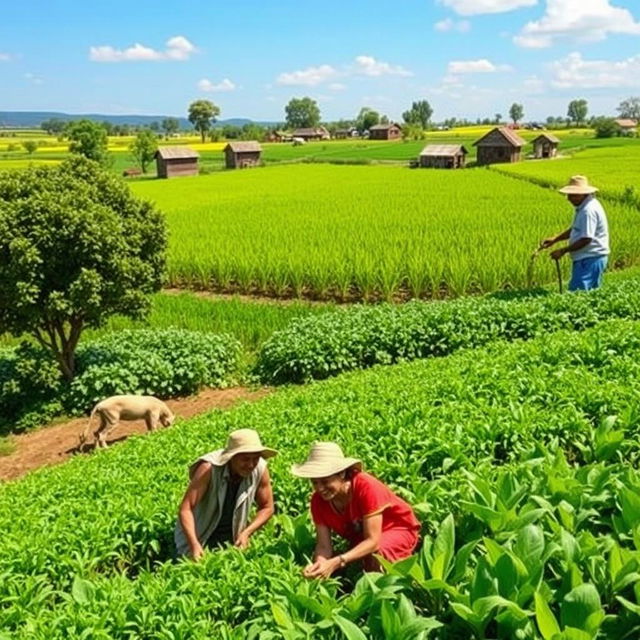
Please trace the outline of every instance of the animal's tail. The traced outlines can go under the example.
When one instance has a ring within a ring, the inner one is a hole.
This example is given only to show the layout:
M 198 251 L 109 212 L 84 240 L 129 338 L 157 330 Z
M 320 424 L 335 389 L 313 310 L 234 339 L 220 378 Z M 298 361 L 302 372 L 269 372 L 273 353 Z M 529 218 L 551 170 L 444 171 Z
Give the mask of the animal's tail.
M 79 437 L 78 451 L 82 451 L 83 449 L 88 437 L 92 422 L 98 407 L 98 402 L 94 407 L 91 413 L 88 421 L 84 431 Z

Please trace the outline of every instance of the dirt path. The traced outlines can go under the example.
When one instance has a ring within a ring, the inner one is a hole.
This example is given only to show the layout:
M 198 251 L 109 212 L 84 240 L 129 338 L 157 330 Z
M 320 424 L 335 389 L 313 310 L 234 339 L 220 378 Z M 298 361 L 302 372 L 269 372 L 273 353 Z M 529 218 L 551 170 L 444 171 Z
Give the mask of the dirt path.
M 13 441 L 16 446 L 15 452 L 7 456 L 0 457 L 0 481 L 14 479 L 36 468 L 60 463 L 76 453 L 80 433 L 84 430 L 88 418 L 77 418 L 25 434 L 14 436 Z M 270 390 L 266 388 L 250 390 L 241 386 L 222 390 L 216 389 L 206 389 L 194 396 L 167 401 L 168 405 L 177 416 L 188 418 L 215 408 L 222 409 L 229 408 L 241 401 L 254 401 L 266 395 Z M 126 439 L 131 434 L 145 434 L 146 428 L 143 421 L 122 422 L 112 433 L 108 440 L 109 444 Z

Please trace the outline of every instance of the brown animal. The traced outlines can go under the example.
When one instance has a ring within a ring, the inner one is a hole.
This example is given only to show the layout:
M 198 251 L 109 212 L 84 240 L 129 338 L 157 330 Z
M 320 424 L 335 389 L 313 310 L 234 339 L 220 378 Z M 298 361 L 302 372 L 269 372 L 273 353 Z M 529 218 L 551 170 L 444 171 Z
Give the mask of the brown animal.
M 84 431 L 80 437 L 79 450 L 84 449 L 94 416 L 98 414 L 100 421 L 100 425 L 94 433 L 96 447 L 107 448 L 107 436 L 122 420 L 126 421 L 144 419 L 148 431 L 156 430 L 159 422 L 166 428 L 173 423 L 175 416 L 164 402 L 152 396 L 124 395 L 118 395 L 106 399 L 100 402 L 93 408 L 90 418 Z

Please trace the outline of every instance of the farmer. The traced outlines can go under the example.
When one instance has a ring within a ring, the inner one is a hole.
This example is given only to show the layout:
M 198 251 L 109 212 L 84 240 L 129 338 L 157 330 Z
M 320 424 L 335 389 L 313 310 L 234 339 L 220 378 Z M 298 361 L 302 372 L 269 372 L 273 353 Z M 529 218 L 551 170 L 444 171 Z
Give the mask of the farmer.
M 566 194 L 569 202 L 576 208 L 572 226 L 561 234 L 545 239 L 542 243 L 542 248 L 548 248 L 562 240 L 569 240 L 568 245 L 551 253 L 551 259 L 558 260 L 569 253 L 573 262 L 571 279 L 569 285 L 570 291 L 595 289 L 601 285 L 610 250 L 607 218 L 604 209 L 595 196 L 597 188 L 590 186 L 586 177 L 577 175 L 571 178 L 568 185 L 560 189 L 561 193 Z
M 180 505 L 174 536 L 178 555 L 190 555 L 195 561 L 201 557 L 205 548 L 215 548 L 228 542 L 243 550 L 248 547 L 250 536 L 267 522 L 274 512 L 274 504 L 270 478 L 265 459 L 277 455 L 276 451 L 262 445 L 258 433 L 251 429 L 240 429 L 230 433 L 225 448 L 201 456 L 189 469 L 190 483 Z M 252 521 L 248 523 L 249 512 L 254 500 L 257 505 L 257 511 Z
M 328 578 L 337 570 L 355 561 L 363 560 L 364 570 L 379 570 L 378 562 L 372 556 L 375 552 L 391 562 L 410 556 L 418 543 L 420 525 L 409 505 L 390 490 L 385 484 L 361 470 L 362 466 L 358 459 L 345 457 L 337 444 L 329 442 L 317 442 L 312 447 L 307 460 L 302 464 L 292 466 L 291 471 L 296 476 L 310 479 L 314 490 L 311 500 L 311 513 L 316 529 L 316 544 L 313 562 L 303 570 L 304 576 L 310 578 Z M 331 538 L 332 531 L 349 541 L 350 548 L 346 553 L 334 555 Z

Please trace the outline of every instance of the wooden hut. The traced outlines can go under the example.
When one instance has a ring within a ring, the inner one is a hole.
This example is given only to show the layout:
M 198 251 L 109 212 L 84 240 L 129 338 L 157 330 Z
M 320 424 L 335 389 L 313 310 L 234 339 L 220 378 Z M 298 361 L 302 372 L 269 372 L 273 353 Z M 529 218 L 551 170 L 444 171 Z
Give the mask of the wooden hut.
M 521 159 L 522 148 L 526 143 L 521 137 L 507 127 L 499 127 L 492 130 L 480 139 L 472 144 L 477 147 L 477 165 L 484 165 L 498 163 L 510 163 L 519 162 Z
M 358 136 L 358 130 L 354 127 L 349 127 L 351 128 L 338 129 L 335 131 L 334 136 L 335 139 L 344 139 L 353 138 Z
M 464 168 L 466 163 L 467 149 L 461 145 L 427 145 L 420 154 L 418 163 L 420 167 L 429 168 L 440 168 L 447 169 Z
M 198 175 L 198 162 L 199 154 L 195 151 L 188 147 L 176 146 L 169 146 L 167 147 L 159 147 L 155 155 L 157 167 L 157 176 L 161 178 L 180 177 Z
M 557 157 L 558 147 L 560 140 L 551 134 L 547 133 L 543 133 L 533 140 L 534 154 L 535 158 L 539 159 L 550 158 Z
M 258 166 L 261 160 L 262 146 L 256 141 L 239 141 L 228 143 L 224 149 L 226 163 L 226 167 L 230 169 L 240 169 Z
M 306 141 L 313 140 L 326 140 L 330 139 L 330 135 L 328 131 L 325 127 L 319 126 L 321 127 L 317 127 L 299 128 L 294 130 L 291 134 L 293 138 L 298 138 L 302 139 Z
M 402 134 L 402 130 L 400 126 L 394 123 L 389 123 L 385 124 L 380 124 L 372 126 L 369 130 L 369 139 L 376 140 L 393 140 L 400 139 Z
M 634 135 L 638 126 L 638 122 L 636 120 L 627 118 L 620 118 L 615 120 L 616 123 L 620 129 L 621 135 Z

